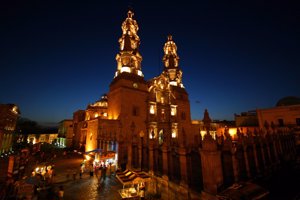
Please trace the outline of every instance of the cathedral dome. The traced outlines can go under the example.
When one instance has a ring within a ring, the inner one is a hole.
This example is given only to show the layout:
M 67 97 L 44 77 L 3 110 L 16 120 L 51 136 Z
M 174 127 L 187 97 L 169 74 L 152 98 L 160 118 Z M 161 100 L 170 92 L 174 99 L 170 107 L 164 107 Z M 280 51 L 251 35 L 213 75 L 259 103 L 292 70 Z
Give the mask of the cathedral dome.
M 276 105 L 277 107 L 280 106 L 285 106 L 296 105 L 300 105 L 300 98 L 293 96 L 288 96 L 286 97 L 285 97 L 279 100 Z

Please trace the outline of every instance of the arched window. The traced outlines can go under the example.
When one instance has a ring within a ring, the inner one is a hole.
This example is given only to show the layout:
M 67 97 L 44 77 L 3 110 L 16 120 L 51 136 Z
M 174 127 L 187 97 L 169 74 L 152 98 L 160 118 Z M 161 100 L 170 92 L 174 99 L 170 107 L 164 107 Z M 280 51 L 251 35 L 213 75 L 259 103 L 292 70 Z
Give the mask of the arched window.
M 164 139 L 164 132 L 162 128 L 159 132 L 159 145 L 161 145 L 163 143 Z

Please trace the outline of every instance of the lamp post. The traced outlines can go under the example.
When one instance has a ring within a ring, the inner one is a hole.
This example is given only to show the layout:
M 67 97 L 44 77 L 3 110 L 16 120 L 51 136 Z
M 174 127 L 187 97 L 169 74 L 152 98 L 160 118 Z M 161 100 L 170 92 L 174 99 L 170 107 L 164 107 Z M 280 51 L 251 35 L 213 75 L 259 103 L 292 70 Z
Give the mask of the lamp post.
M 144 132 L 142 131 L 140 131 L 139 135 L 141 139 L 141 162 L 140 164 L 141 168 L 141 172 L 143 168 L 143 142 Z

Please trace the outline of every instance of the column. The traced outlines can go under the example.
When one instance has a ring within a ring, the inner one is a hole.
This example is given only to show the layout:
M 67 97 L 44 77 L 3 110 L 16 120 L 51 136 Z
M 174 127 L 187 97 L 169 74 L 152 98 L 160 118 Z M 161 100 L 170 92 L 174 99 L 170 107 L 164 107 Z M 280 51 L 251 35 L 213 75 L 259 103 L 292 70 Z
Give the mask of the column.
M 260 172 L 259 164 L 257 154 L 257 148 L 256 150 L 257 146 L 255 142 L 253 144 L 253 151 L 255 163 L 257 173 L 259 174 Z
M 127 153 L 128 159 L 127 160 L 127 164 L 126 168 L 128 169 L 132 169 L 132 143 L 128 141 L 127 146 Z
M 139 157 L 138 161 L 141 171 L 142 169 L 142 144 L 139 144 L 138 149 L 139 153 L 138 151 L 139 155 L 138 157 Z
M 148 159 L 149 165 L 149 171 L 152 172 L 154 171 L 154 166 L 153 168 L 154 164 L 154 152 L 153 143 L 153 139 L 149 139 L 149 161 Z
M 239 170 L 238 161 L 236 156 L 237 148 L 237 144 L 235 143 L 233 143 L 231 151 L 232 157 L 233 172 L 234 176 L 234 181 L 236 184 L 239 180 Z
M 267 142 L 266 143 L 268 156 L 270 161 L 270 165 L 272 165 L 273 161 L 272 160 L 270 149 L 269 143 L 269 139 L 267 137 Z
M 209 194 L 216 195 L 218 192 L 219 187 L 223 184 L 223 175 L 221 157 L 221 153 L 217 148 L 217 144 L 215 140 L 208 134 L 206 134 L 202 143 L 202 149 L 200 149 L 201 160 L 202 166 L 203 182 L 204 190 L 204 194 Z
M 266 165 L 265 155 L 263 142 L 261 138 L 259 138 L 259 142 L 260 146 L 262 159 L 263 163 L 263 169 L 265 170 L 267 166 Z
M 162 146 L 162 154 L 163 170 L 163 176 L 168 179 L 168 148 L 166 144 L 164 143 Z
M 180 171 L 180 176 L 181 176 L 180 180 L 180 184 L 183 185 L 187 185 L 187 164 L 186 153 L 186 149 L 183 147 L 179 147 L 178 150 L 179 157 Z
M 279 164 L 280 163 L 279 159 L 278 154 L 276 143 L 276 140 L 273 136 L 272 140 L 273 144 L 273 149 L 276 162 L 276 164 Z
M 243 144 L 243 150 L 245 161 L 245 163 L 247 175 L 248 178 L 251 178 L 251 175 L 250 170 L 248 157 L 247 150 L 247 145 L 245 144 Z

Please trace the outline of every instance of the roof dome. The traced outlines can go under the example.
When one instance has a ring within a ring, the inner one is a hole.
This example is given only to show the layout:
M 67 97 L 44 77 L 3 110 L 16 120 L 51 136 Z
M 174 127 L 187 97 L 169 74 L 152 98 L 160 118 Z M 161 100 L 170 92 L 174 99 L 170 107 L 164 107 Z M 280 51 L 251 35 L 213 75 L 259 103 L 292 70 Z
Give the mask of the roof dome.
M 293 96 L 288 96 L 286 97 L 285 97 L 279 100 L 276 105 L 277 107 L 280 106 L 285 106 L 296 105 L 300 105 L 300 98 Z

